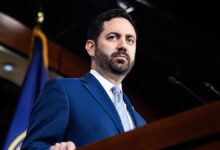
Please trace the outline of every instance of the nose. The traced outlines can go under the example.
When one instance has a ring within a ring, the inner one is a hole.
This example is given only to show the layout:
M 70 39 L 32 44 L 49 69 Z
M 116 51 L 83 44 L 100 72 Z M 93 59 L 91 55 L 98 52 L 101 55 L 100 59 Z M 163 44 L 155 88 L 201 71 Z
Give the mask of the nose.
M 119 51 L 123 51 L 121 50 L 127 51 L 127 44 L 125 39 L 120 39 L 118 43 L 117 48 Z

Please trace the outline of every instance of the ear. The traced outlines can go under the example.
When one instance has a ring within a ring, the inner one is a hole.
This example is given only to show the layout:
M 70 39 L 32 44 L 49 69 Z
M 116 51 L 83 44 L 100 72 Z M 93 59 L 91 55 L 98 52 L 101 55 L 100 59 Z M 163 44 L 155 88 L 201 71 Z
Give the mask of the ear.
M 87 52 L 89 55 L 90 57 L 91 55 L 91 57 L 95 55 L 95 42 L 92 40 L 87 40 L 86 45 L 85 43 L 85 48 Z

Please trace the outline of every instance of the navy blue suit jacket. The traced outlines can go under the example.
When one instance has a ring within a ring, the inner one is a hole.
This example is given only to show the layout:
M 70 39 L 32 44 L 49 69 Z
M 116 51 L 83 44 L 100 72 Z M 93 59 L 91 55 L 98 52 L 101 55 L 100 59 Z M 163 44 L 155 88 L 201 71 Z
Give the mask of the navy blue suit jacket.
M 25 139 L 22 145 L 22 149 L 48 149 L 49 147 L 57 142 L 66 141 L 73 141 L 76 145 L 78 147 L 125 132 L 124 130 L 118 114 L 112 102 L 102 86 L 92 74 L 88 73 L 81 78 L 62 78 L 49 80 L 46 84 L 43 91 L 40 95 L 33 107 L 30 120 L 29 128 Z M 127 96 L 124 93 L 123 97 L 128 109 L 136 127 L 142 126 L 146 124 L 145 120 L 134 110 Z

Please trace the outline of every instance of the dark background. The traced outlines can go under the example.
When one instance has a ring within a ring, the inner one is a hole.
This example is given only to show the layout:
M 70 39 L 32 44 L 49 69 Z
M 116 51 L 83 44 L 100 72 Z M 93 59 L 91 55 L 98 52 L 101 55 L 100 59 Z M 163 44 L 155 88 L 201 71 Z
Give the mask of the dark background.
M 84 49 L 84 44 L 86 40 L 86 30 L 88 22 L 99 13 L 110 8 L 119 8 L 118 2 L 124 2 L 134 7 L 134 11 L 129 14 L 136 20 L 139 31 L 138 47 L 137 50 L 136 64 L 134 68 L 124 81 L 123 86 L 132 89 L 140 99 L 136 99 L 137 103 L 141 104 L 142 108 L 146 106 L 150 108 L 154 115 L 150 120 L 157 119 L 168 116 L 202 105 L 204 104 L 178 84 L 169 84 L 168 77 L 172 76 L 181 82 L 203 100 L 208 103 L 219 99 L 219 96 L 204 86 L 204 82 L 208 82 L 212 84 L 216 90 L 220 90 L 220 61 L 219 57 L 220 43 L 219 2 L 212 0 L 204 2 L 197 0 L 147 0 L 147 6 L 137 0 L 123 0 L 119 1 L 115 0 L 61 0 L 46 0 L 44 1 L 18 1 L 4 1 L 0 2 L 0 11 L 5 13 L 20 21 L 30 28 L 33 28 L 36 24 L 36 15 L 41 5 L 45 13 L 45 20 L 43 24 L 42 29 L 48 38 L 68 49 L 75 54 L 89 62 L 90 60 Z M 3 113 L 0 113 L 2 128 L 6 132 L 15 108 L 20 87 L 1 78 L 0 85 L 1 109 Z M 7 97 L 7 102 L 4 97 Z

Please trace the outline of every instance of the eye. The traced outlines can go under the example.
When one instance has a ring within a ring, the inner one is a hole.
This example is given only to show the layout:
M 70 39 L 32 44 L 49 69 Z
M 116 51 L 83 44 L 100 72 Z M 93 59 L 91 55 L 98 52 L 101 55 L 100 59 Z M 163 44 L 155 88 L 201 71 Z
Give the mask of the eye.
M 136 42 L 135 41 L 133 38 L 129 38 L 128 37 L 127 42 L 129 45 L 132 45 Z
M 118 36 L 115 34 L 111 34 L 109 35 L 108 35 L 107 39 L 113 41 L 117 40 Z

